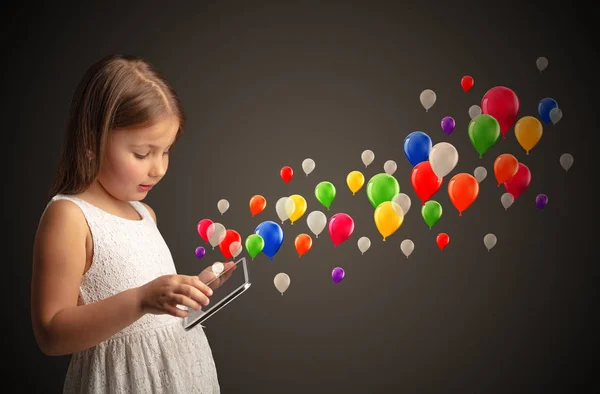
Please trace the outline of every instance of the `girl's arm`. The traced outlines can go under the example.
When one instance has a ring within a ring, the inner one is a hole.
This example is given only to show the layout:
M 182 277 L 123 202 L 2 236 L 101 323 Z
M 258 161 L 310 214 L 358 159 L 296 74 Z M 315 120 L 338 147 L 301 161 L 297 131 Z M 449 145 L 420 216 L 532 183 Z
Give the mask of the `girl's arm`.
M 77 305 L 80 282 L 85 268 L 87 223 L 80 209 L 73 202 L 59 200 L 50 205 L 41 219 L 36 236 L 34 247 L 31 297 L 32 307 L 32 320 L 35 337 L 42 351 L 48 355 L 66 355 L 92 347 L 128 326 L 144 315 L 139 289 L 131 289 L 95 303 L 81 306 Z

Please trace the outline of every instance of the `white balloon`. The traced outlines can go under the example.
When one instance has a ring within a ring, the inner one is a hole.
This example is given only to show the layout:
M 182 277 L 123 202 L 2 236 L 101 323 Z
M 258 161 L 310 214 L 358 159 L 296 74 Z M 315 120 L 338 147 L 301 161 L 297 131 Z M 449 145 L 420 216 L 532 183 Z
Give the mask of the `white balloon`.
M 409 196 L 404 193 L 399 193 L 393 197 L 392 201 L 400 207 L 402 211 L 401 216 L 399 212 L 395 212 L 401 217 L 407 214 L 411 206 L 411 200 Z M 394 204 L 393 207 L 397 207 Z
M 360 238 L 359 239 L 357 242 L 358 247 L 361 253 L 363 254 L 370 248 L 371 244 L 371 242 L 369 238 L 364 236 Z
M 220 223 L 216 222 L 211 224 L 207 229 L 207 236 L 211 245 L 213 249 L 222 242 L 226 235 L 226 228 Z
M 439 178 L 442 178 L 449 174 L 456 166 L 458 162 L 459 155 L 456 149 L 452 144 L 445 142 L 441 142 L 434 145 L 431 150 L 429 156 L 429 161 L 433 171 Z
M 480 183 L 487 177 L 487 170 L 482 166 L 478 166 L 474 171 L 474 176 L 479 184 Z
M 307 177 L 315 168 L 315 163 L 313 159 L 307 158 L 302 163 L 302 167 Z
M 395 161 L 391 160 L 389 160 L 384 163 L 384 169 L 385 173 L 390 174 L 388 175 L 393 175 L 397 169 L 397 165 Z
M 574 160 L 573 156 L 569 153 L 565 153 L 560 156 L 560 163 L 564 170 L 567 171 L 570 169 L 574 162 Z
M 536 61 L 536 65 L 539 71 L 541 72 L 547 68 L 548 64 L 548 59 L 545 57 L 538 57 Z
M 480 106 L 478 105 L 473 105 L 469 108 L 468 112 L 471 119 L 473 119 L 482 113 L 482 110 Z
M 373 151 L 369 150 L 366 150 L 362 152 L 361 157 L 362 160 L 364 165 L 365 165 L 365 168 L 369 166 L 374 160 L 375 156 Z
M 224 268 L 224 267 L 223 263 L 219 262 L 217 262 L 212 265 L 212 270 L 215 275 L 218 276 L 223 272 Z
M 494 234 L 490 233 L 489 233 L 485 235 L 483 240 L 485 246 L 488 250 L 489 251 L 495 246 L 497 242 L 497 238 Z
M 562 116 L 562 111 L 560 108 L 556 107 L 554 108 L 552 108 L 549 113 L 549 117 L 552 123 L 555 124 L 556 124 L 561 120 Z
M 429 89 L 426 89 L 421 92 L 420 96 L 420 100 L 423 107 L 425 108 L 426 112 L 435 104 L 436 100 L 436 94 L 433 90 Z
M 295 202 L 288 197 L 281 197 L 276 204 L 276 212 L 278 216 L 282 223 L 284 223 L 288 219 L 295 209 Z
M 218 209 L 222 216 L 229 208 L 229 206 L 230 206 L 228 201 L 224 199 L 220 199 L 222 200 L 219 200 L 217 205 Z
M 274 278 L 274 284 L 277 290 L 283 295 L 283 294 L 288 288 L 290 284 L 291 280 L 289 276 L 287 274 L 283 273 L 278 273 Z
M 508 193 L 504 193 L 501 197 L 501 202 L 506 211 L 514 202 L 514 196 L 511 194 L 507 192 Z
M 413 253 L 414 249 L 415 246 L 413 241 L 409 239 L 406 239 L 402 241 L 400 246 L 403 253 L 407 258 Z
M 242 245 L 240 242 L 236 241 L 234 242 L 232 242 L 229 247 L 229 250 L 233 258 L 236 258 L 242 251 Z
M 318 238 L 318 236 L 324 229 L 327 223 L 327 219 L 325 214 L 320 211 L 312 211 L 307 217 L 307 224 L 310 230 L 315 234 L 316 238 Z

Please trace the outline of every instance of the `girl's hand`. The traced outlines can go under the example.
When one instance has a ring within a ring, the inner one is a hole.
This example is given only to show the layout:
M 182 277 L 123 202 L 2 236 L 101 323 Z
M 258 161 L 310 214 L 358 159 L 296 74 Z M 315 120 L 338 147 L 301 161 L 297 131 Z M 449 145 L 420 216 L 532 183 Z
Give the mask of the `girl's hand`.
M 211 289 L 215 289 L 221 286 L 224 282 L 228 280 L 237 266 L 233 261 L 222 264 L 224 265 L 223 273 L 217 278 L 212 269 L 212 265 L 203 270 L 198 276 L 202 282 L 208 284 Z
M 198 276 L 192 276 L 172 274 L 173 275 L 164 275 L 142 286 L 137 289 L 141 307 L 144 313 L 159 314 L 169 314 L 178 317 L 186 317 L 189 312 L 178 308 L 177 305 L 182 305 L 195 310 L 199 310 L 203 304 L 205 306 L 209 304 L 209 297 L 213 294 L 212 289 L 203 283 Z

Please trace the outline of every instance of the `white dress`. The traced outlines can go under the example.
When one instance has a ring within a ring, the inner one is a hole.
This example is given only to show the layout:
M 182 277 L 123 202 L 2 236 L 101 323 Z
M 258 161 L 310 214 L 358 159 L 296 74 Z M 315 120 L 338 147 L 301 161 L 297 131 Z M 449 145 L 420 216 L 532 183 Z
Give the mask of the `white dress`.
M 63 393 L 167 393 L 171 394 L 220 393 L 218 378 L 212 352 L 202 327 L 198 325 L 187 332 L 182 326 L 182 319 L 167 314 L 161 315 L 146 314 L 134 323 L 94 347 L 73 354 L 65 378 Z M 144 219 L 130 220 L 109 213 L 79 198 L 58 194 L 47 205 L 58 199 L 69 200 L 78 205 L 84 214 L 91 232 L 93 241 L 93 258 L 91 266 L 82 279 L 80 287 L 80 304 L 90 304 L 131 288 L 140 286 L 162 275 L 177 273 L 170 251 L 149 212 L 140 202 L 134 201 L 129 202 Z

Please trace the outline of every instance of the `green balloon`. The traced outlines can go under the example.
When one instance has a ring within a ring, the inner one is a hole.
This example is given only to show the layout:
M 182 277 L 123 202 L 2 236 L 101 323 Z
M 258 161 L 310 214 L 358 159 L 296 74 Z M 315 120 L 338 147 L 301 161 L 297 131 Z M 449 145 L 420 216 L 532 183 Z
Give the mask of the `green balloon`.
M 497 142 L 501 135 L 499 122 L 493 117 L 487 114 L 481 114 L 471 120 L 468 127 L 468 133 L 471 143 L 479 154 L 479 158 L 493 146 Z
M 258 234 L 252 234 L 246 238 L 245 245 L 246 249 L 253 260 L 263 249 L 264 247 L 264 239 Z
M 429 226 L 430 230 L 438 221 L 441 217 L 443 212 L 441 204 L 438 202 L 433 200 L 429 200 L 422 206 L 421 211 L 422 216 L 425 222 Z
M 391 201 L 396 194 L 400 193 L 400 187 L 398 181 L 392 176 L 386 173 L 378 173 L 369 180 L 366 189 L 367 196 L 374 208 L 377 208 L 382 202 Z
M 336 188 L 332 183 L 327 181 L 323 181 L 318 184 L 315 188 L 315 195 L 318 201 L 324 206 L 329 209 L 336 196 Z

